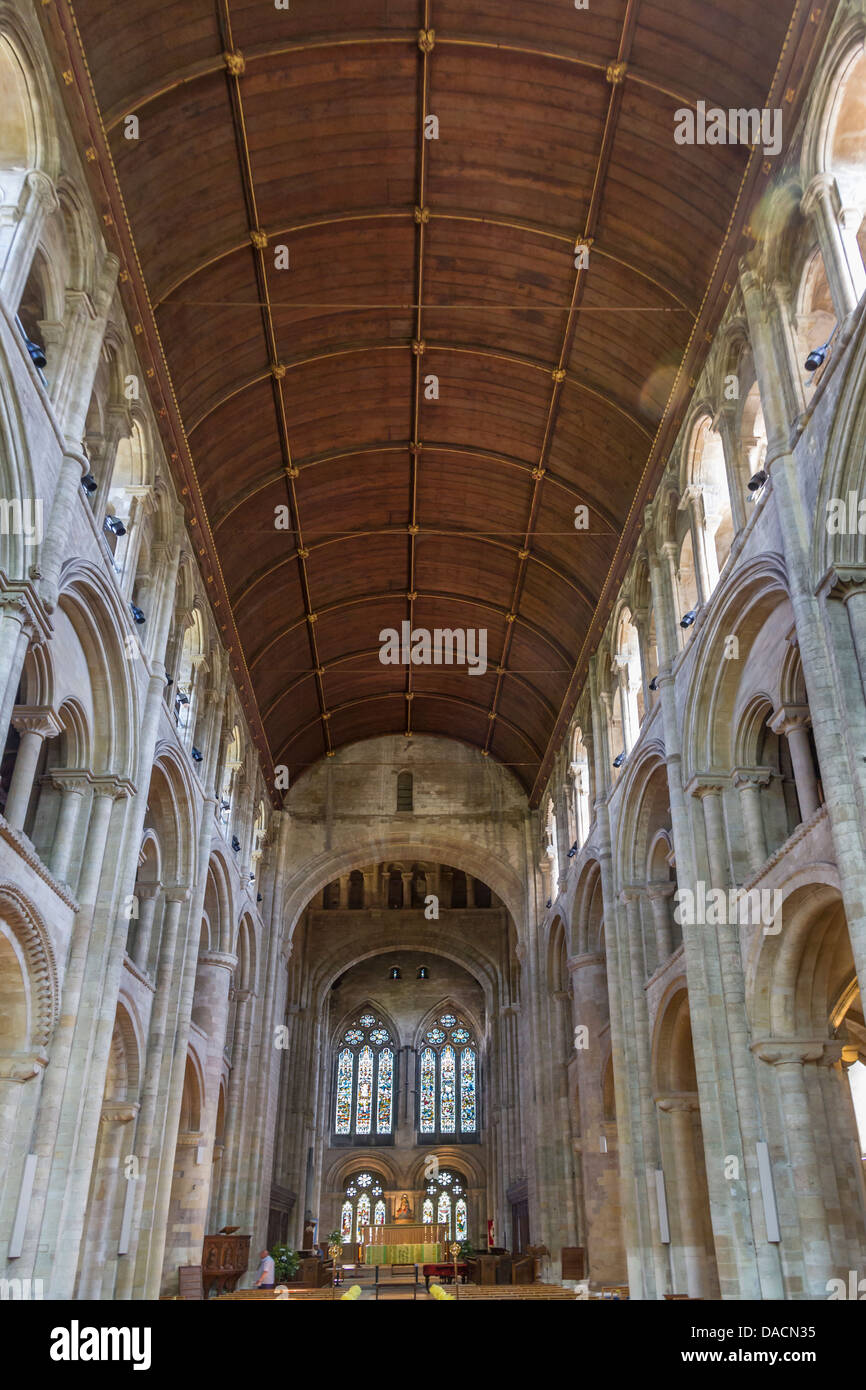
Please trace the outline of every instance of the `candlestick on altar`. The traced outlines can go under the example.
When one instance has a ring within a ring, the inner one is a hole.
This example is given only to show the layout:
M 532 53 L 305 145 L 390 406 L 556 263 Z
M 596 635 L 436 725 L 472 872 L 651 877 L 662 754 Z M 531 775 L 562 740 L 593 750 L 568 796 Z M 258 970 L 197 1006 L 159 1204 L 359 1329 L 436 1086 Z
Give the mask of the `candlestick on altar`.
M 458 1257 L 460 1253 L 460 1244 L 455 1241 L 449 1246 L 449 1251 L 452 1256 L 454 1268 L 454 1279 L 455 1297 L 459 1299 L 458 1272 Z

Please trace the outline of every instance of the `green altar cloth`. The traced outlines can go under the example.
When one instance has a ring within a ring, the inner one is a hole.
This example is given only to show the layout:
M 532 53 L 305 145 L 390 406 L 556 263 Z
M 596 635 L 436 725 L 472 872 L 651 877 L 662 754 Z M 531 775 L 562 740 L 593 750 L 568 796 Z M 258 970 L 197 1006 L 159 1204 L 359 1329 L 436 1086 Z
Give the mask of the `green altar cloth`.
M 369 1245 L 364 1246 L 364 1262 L 369 1265 L 412 1264 L 440 1263 L 442 1259 L 441 1246 L 435 1243 L 425 1244 L 411 1243 L 413 1244 Z

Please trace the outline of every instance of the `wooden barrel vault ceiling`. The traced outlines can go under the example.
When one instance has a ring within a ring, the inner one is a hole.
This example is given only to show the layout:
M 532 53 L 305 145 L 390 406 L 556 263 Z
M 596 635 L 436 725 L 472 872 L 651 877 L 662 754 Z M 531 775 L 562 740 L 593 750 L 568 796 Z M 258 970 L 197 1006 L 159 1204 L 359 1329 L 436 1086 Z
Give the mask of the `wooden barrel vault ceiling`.
M 440 734 L 466 741 L 512 768 L 536 804 L 657 479 L 749 239 L 749 217 L 779 164 L 743 146 L 677 146 L 673 113 L 683 106 L 782 107 L 787 142 L 827 20 L 826 10 L 781 0 L 594 0 L 580 11 L 567 0 L 290 0 L 140 0 L 133 9 L 96 0 L 48 3 L 43 18 L 107 228 L 159 416 L 266 771 L 285 763 L 293 775 L 342 745 L 384 733 Z M 449 666 L 382 665 L 379 632 L 408 620 L 416 628 L 487 629 L 486 674 Z M 589 529 L 575 530 L 575 507 L 589 508 Z

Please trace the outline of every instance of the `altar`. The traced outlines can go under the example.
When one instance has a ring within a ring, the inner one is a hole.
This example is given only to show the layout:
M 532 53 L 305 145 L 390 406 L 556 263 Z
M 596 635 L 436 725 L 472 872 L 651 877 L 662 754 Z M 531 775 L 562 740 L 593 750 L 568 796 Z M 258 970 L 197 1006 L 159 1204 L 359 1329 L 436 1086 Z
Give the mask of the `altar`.
M 404 1222 L 399 1224 L 364 1226 L 360 1231 L 364 1254 L 364 1262 L 368 1265 L 437 1263 L 446 1257 L 447 1227 L 443 1224 L 416 1224 Z

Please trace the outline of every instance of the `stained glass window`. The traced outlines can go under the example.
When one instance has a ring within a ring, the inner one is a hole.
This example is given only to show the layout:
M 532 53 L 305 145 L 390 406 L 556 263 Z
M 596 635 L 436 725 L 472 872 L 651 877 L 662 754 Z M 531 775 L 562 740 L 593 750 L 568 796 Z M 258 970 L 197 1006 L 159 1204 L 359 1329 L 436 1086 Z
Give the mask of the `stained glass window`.
M 374 1225 L 384 1225 L 386 1222 L 386 1207 L 383 1199 L 376 1202 L 374 1209 Z
M 422 1210 L 422 1224 L 433 1224 L 433 1203 L 430 1198 L 426 1198 L 423 1203 Z
M 451 1133 L 455 1132 L 456 1114 L 455 1096 L 456 1092 L 456 1062 L 454 1049 L 450 1044 L 442 1048 L 440 1055 L 440 1132 Z
M 338 1052 L 334 1129 L 337 1136 L 369 1136 L 373 1134 L 373 1117 L 375 1112 L 375 1135 L 385 1137 L 392 1135 L 396 1082 L 396 1061 L 390 1032 L 373 1013 L 364 1013 L 343 1033 L 343 1042 L 349 1044 Z
M 343 1203 L 341 1218 L 341 1240 L 343 1244 L 350 1243 L 352 1234 L 352 1218 L 353 1214 L 351 1201 L 348 1200 Z
M 377 1134 L 390 1134 L 392 1126 L 393 1057 L 393 1051 L 389 1048 L 383 1048 L 379 1055 L 378 1070 L 377 1105 Z
M 364 1172 L 359 1174 L 355 1180 L 360 1188 L 366 1188 L 372 1185 L 373 1179 L 372 1174 Z
M 469 1136 L 477 1134 L 479 1125 L 478 1080 L 478 1053 L 471 1029 L 454 1013 L 446 1012 L 439 1017 L 437 1024 L 426 1031 L 424 1048 L 421 1055 L 419 1132 L 426 1134 L 452 1135 L 457 1132 Z
M 373 1083 L 373 1051 L 369 1046 L 365 1046 L 359 1054 L 357 1103 L 356 1108 L 356 1133 L 361 1134 L 369 1134 L 371 1126 Z
M 439 1224 L 443 1224 L 447 1227 L 446 1234 L 450 1239 L 451 1197 L 447 1192 L 440 1193 L 437 1209 L 437 1220 Z
M 460 1065 L 460 1127 L 462 1133 L 474 1133 L 476 1128 L 476 1099 L 475 1074 L 476 1070 L 475 1053 L 471 1047 L 464 1047 L 461 1052 Z
M 421 1074 L 420 1127 L 422 1133 L 434 1133 L 435 1127 L 436 1055 L 432 1048 L 425 1048 L 421 1055 Z
M 468 1220 L 467 1217 L 467 1205 L 465 1199 L 459 1198 L 455 1205 L 455 1240 L 459 1241 L 463 1241 L 467 1239 Z
M 338 1066 L 335 1129 L 338 1134 L 349 1134 L 351 1126 L 351 1110 L 354 1057 L 351 1051 L 344 1049 L 339 1055 Z
M 358 1198 L 356 1210 L 356 1239 L 360 1242 L 362 1239 L 362 1227 L 366 1226 L 370 1224 L 370 1200 L 368 1195 L 365 1193 Z

